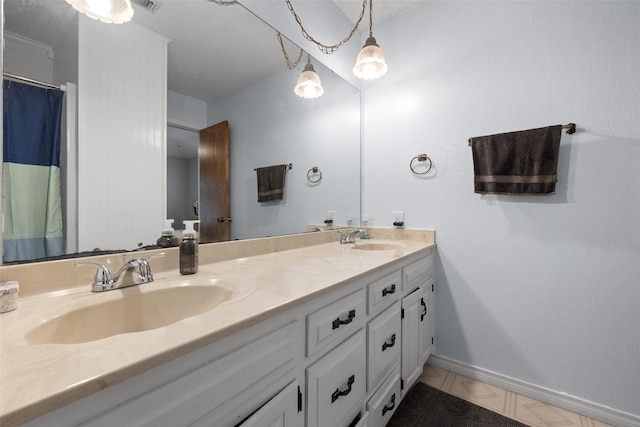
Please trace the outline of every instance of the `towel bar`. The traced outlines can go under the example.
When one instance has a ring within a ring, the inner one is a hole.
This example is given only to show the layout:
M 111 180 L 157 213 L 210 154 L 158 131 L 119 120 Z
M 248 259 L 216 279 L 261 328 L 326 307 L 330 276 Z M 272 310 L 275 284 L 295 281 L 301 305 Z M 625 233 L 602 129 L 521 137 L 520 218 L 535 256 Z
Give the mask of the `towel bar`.
M 287 170 L 291 170 L 293 166 L 292 167 L 292 163 L 287 164 L 289 165 L 285 164 L 282 166 L 287 166 Z M 257 171 L 258 169 L 259 168 L 254 168 L 254 171 Z
M 562 125 L 562 129 L 564 129 L 567 131 L 564 133 L 568 134 L 572 134 L 576 132 L 576 124 L 574 123 L 569 123 L 565 125 Z M 469 138 L 468 143 L 469 146 L 471 146 L 471 139 L 473 138 Z

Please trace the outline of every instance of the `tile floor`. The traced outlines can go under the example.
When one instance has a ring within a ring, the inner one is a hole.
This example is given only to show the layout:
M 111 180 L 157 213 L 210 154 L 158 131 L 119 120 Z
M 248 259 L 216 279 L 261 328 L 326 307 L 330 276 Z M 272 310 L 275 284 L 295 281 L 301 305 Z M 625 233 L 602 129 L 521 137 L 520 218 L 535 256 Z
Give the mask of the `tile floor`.
M 612 427 L 607 424 L 586 417 L 497 387 L 427 364 L 420 380 L 428 385 L 515 420 L 532 427 Z

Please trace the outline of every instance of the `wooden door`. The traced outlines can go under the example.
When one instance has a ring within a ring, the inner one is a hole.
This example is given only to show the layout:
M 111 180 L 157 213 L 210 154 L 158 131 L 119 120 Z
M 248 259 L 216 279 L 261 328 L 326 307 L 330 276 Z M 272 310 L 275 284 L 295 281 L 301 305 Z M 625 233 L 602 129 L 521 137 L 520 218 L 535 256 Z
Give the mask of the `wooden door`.
M 230 229 L 231 223 L 230 210 L 229 159 L 229 130 L 228 121 L 224 121 L 200 131 L 199 156 L 200 181 L 199 204 L 200 236 L 200 243 L 206 243 L 228 241 L 230 237 Z

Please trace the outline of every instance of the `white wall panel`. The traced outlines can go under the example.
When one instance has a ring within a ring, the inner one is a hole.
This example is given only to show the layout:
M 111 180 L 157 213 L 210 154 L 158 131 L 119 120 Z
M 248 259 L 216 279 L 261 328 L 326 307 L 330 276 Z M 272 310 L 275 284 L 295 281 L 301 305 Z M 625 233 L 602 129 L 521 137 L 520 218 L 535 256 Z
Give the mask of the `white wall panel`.
M 159 234 L 166 209 L 166 98 L 167 40 L 135 24 L 109 25 L 89 19 L 80 19 L 78 103 L 79 107 L 79 145 L 78 149 L 79 171 L 78 183 L 79 213 L 79 250 L 106 249 L 133 249 L 140 243 L 147 245 L 155 242 Z

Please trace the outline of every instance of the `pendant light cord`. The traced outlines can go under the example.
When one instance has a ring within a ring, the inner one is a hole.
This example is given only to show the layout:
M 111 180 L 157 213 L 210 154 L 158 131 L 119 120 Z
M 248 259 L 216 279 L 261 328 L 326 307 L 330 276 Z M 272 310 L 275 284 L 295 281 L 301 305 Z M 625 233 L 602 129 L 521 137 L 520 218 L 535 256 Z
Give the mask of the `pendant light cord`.
M 338 48 L 350 40 L 356 31 L 365 13 L 367 4 L 367 0 L 363 0 L 363 7 L 359 17 L 353 28 L 348 36 L 338 43 L 333 45 L 326 45 L 318 41 L 308 34 L 302 23 L 301 19 L 294 10 L 293 6 L 289 0 L 285 0 L 288 7 L 301 29 L 303 36 L 308 40 L 317 45 L 321 52 L 328 54 L 335 52 Z M 370 33 L 372 32 L 371 17 L 372 16 L 371 9 L 371 0 L 369 0 L 370 4 Z
M 372 10 L 372 0 L 369 0 L 369 37 L 371 37 L 373 36 L 372 31 L 372 23 L 373 19 Z M 366 3 L 366 0 L 365 1 Z

